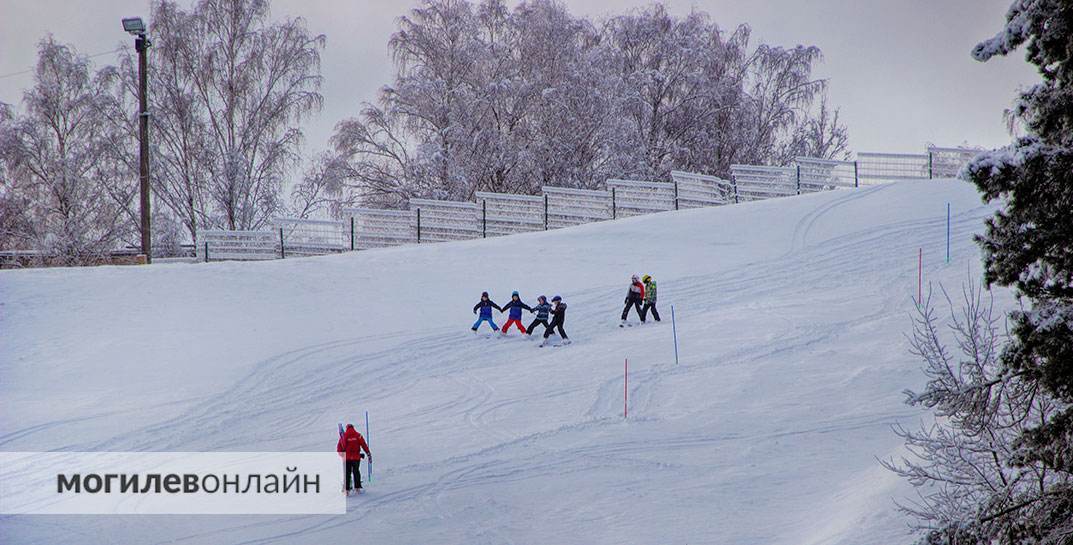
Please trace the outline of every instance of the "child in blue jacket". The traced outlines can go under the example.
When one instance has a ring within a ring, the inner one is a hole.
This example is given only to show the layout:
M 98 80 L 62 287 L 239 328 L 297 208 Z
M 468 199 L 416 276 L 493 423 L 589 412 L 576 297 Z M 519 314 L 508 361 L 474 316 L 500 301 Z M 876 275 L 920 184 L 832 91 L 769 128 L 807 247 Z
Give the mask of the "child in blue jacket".
M 481 299 L 473 308 L 474 314 L 478 314 L 479 309 L 479 317 L 472 327 L 472 331 L 477 332 L 482 322 L 487 322 L 492 327 L 493 331 L 498 331 L 499 327 L 495 323 L 492 318 L 492 310 L 493 308 L 501 312 L 504 310 L 489 298 L 488 292 L 484 291 L 481 295 Z
M 522 302 L 518 291 L 512 292 L 511 301 L 502 307 L 501 313 L 509 311 L 508 320 L 501 330 L 501 334 L 505 335 L 511 326 L 514 325 L 520 330 L 522 334 L 526 334 L 526 328 L 520 323 L 522 310 L 527 310 L 532 313 L 533 309 L 523 302 Z

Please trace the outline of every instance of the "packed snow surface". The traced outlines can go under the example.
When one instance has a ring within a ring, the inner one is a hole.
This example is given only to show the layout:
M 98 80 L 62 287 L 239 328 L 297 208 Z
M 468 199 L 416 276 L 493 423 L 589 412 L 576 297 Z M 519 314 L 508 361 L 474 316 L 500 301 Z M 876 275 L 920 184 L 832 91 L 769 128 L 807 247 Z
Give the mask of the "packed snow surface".
M 918 249 L 922 249 L 924 287 L 942 282 L 955 296 L 967 279 L 980 276 L 979 253 L 971 239 L 991 212 L 970 184 L 951 180 L 877 186 L 714 208 L 669 212 L 548 232 L 280 261 L 0 271 L 0 450 L 13 451 L 70 450 L 257 451 L 334 449 L 340 419 L 362 427 L 369 411 L 375 474 L 366 495 L 350 498 L 345 516 L 0 516 L 0 543 L 586 543 L 858 544 L 908 542 L 907 523 L 891 502 L 913 492 L 876 462 L 902 453 L 891 424 L 913 425 L 926 415 L 903 405 L 903 389 L 921 387 L 924 378 L 905 341 L 917 290 Z M 471 333 L 472 308 L 484 289 L 501 305 L 517 289 L 528 304 L 560 293 L 569 306 L 566 325 L 572 346 L 540 348 L 514 331 L 507 339 Z M 617 328 L 630 274 L 651 274 L 658 282 L 662 324 Z M 629 417 L 623 419 L 624 359 L 629 358 Z M 952 205 L 951 260 L 946 264 L 946 203 Z M 670 324 L 674 305 L 681 362 L 676 365 Z

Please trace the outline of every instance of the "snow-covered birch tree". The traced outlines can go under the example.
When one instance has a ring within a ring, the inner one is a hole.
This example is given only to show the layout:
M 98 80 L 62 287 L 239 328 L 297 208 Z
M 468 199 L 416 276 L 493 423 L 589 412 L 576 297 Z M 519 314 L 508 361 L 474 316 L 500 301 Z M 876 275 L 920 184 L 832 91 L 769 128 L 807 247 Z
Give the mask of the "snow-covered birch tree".
M 124 242 L 132 242 L 135 226 L 129 213 L 136 190 L 136 175 L 115 151 L 116 142 L 125 138 L 124 125 L 109 118 L 115 111 L 117 79 L 113 70 L 91 71 L 89 60 L 48 36 L 40 42 L 34 74 L 34 85 L 24 93 L 21 112 L 0 123 L 0 153 L 3 157 L 4 197 L 15 215 L 4 220 L 5 238 L 13 247 L 38 250 L 43 258 L 56 259 L 65 264 L 92 263 Z
M 257 229 L 286 207 L 282 196 L 285 180 L 297 170 L 302 136 L 301 121 L 322 107 L 320 57 L 326 37 L 309 32 L 302 18 L 272 21 L 268 0 L 201 0 L 188 10 L 166 0 L 154 3 L 151 30 L 153 40 L 152 99 L 154 142 L 154 188 L 162 201 L 174 212 L 194 239 L 199 228 Z M 132 62 L 128 59 L 126 73 L 133 75 Z
M 340 122 L 333 139 L 333 155 L 325 160 L 337 166 L 339 188 L 348 199 L 389 205 L 402 204 L 409 196 L 467 199 L 477 190 L 529 193 L 544 185 L 594 188 L 610 177 L 665 179 L 673 168 L 725 175 L 733 162 L 772 163 L 800 150 L 844 149 L 845 127 L 821 104 L 818 120 L 814 106 L 823 96 L 825 83 L 810 76 L 820 57 L 817 47 L 750 46 L 748 26 L 726 33 L 699 10 L 677 18 L 661 4 L 597 22 L 571 15 L 561 4 L 548 0 L 530 0 L 510 9 L 503 0 L 426 0 L 404 17 L 389 43 L 397 68 L 396 80 L 383 88 L 376 104 L 364 104 L 360 116 Z

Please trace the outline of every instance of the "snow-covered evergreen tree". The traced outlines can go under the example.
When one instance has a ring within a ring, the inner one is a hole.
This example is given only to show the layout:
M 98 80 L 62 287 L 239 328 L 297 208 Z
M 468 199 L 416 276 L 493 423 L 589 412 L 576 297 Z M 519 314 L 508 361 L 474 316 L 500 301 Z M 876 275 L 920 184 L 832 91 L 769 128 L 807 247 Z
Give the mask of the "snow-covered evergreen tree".
M 927 544 L 997 543 L 1008 544 L 1073 544 L 1073 4 L 1065 0 L 1017 0 L 1010 8 L 1004 30 L 973 48 L 972 56 L 981 61 L 1027 46 L 1027 60 L 1038 67 L 1043 81 L 1021 93 L 1014 110 L 1028 133 L 1004 148 L 979 155 L 965 167 L 963 175 L 978 186 L 986 200 L 1000 203 L 1001 208 L 987 223 L 986 233 L 977 238 L 984 252 L 986 282 L 1011 287 L 1022 302 L 1021 309 L 1009 314 L 1010 336 L 999 338 L 992 322 L 970 298 L 965 317 L 954 326 L 964 358 L 948 356 L 927 307 L 917 327 L 913 348 L 926 362 L 930 381 L 924 392 L 910 395 L 910 401 L 936 410 L 936 426 L 904 435 L 917 456 L 894 467 L 921 490 L 921 504 L 906 509 L 918 517 Z

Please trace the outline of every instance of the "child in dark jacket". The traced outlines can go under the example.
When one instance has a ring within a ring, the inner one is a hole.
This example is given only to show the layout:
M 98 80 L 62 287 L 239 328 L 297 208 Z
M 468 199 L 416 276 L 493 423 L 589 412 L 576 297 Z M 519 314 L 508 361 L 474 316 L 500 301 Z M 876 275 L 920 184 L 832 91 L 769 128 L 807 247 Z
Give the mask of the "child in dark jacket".
M 563 328 L 565 320 L 565 314 L 567 306 L 560 296 L 556 294 L 551 301 L 555 304 L 552 310 L 552 320 L 544 334 L 544 338 L 540 346 L 545 346 L 548 342 L 548 338 L 552 335 L 553 330 L 557 328 L 559 334 L 562 339 L 562 344 L 570 344 L 570 340 L 567 336 Z
M 481 299 L 473 308 L 474 314 L 477 314 L 479 309 L 479 317 L 472 327 L 472 331 L 477 332 L 482 322 L 486 322 L 492 327 L 493 331 L 498 331 L 499 327 L 495 323 L 492 318 L 492 310 L 493 308 L 502 312 L 502 308 L 492 301 L 491 301 L 487 292 L 482 292 Z
M 547 301 L 546 296 L 542 295 L 537 298 L 539 304 L 532 308 L 532 312 L 536 313 L 536 317 L 528 327 L 527 334 L 531 336 L 533 334 L 534 328 L 538 325 L 543 325 L 546 332 L 549 328 L 549 315 L 552 307 Z
M 532 308 L 520 300 L 519 291 L 512 292 L 511 301 L 502 307 L 501 312 L 509 312 L 507 321 L 501 330 L 501 334 L 505 335 L 511 326 L 515 324 L 522 334 L 526 334 L 526 329 L 522 324 L 520 320 L 522 310 L 527 310 L 532 312 Z

